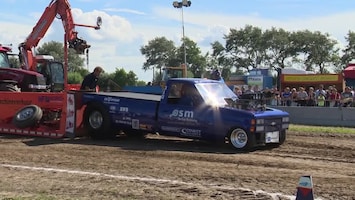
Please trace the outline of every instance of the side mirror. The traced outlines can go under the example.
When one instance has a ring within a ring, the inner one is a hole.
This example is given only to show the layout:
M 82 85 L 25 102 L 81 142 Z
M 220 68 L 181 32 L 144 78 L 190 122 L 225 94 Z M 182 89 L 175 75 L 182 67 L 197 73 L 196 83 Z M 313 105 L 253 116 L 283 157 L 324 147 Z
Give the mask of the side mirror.
M 97 23 L 96 21 L 97 26 L 96 29 L 100 29 L 100 27 L 102 24 L 102 19 L 99 15 L 97 18 Z

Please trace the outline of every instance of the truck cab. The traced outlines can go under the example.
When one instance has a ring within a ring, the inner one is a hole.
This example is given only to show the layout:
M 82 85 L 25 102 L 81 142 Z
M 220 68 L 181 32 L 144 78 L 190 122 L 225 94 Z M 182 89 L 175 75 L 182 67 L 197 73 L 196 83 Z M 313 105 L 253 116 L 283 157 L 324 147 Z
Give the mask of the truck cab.
M 175 136 L 212 141 L 225 141 L 234 147 L 244 149 L 262 145 L 273 144 L 271 143 L 281 144 L 285 141 L 289 120 L 288 113 L 278 110 L 266 107 L 260 99 L 251 100 L 245 101 L 238 98 L 227 85 L 222 82 L 218 81 L 202 79 L 176 79 L 169 82 L 159 106 L 158 118 L 160 131 L 167 132 Z M 188 96 L 187 101 L 185 96 Z

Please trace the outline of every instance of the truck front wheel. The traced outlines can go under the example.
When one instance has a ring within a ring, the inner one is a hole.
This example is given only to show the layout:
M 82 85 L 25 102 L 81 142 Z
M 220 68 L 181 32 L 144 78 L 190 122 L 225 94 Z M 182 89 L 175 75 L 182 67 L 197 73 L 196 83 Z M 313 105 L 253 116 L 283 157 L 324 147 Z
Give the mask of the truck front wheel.
M 248 150 L 255 146 L 255 139 L 254 135 L 251 134 L 240 128 L 234 128 L 230 133 L 228 139 L 229 139 L 229 143 L 234 149 L 241 150 Z
M 84 125 L 86 129 L 87 129 L 90 136 L 94 139 L 102 139 L 107 138 L 113 136 L 113 135 L 110 129 L 111 122 L 110 121 L 109 114 L 105 108 L 102 105 L 98 104 L 89 104 L 85 110 L 84 115 Z

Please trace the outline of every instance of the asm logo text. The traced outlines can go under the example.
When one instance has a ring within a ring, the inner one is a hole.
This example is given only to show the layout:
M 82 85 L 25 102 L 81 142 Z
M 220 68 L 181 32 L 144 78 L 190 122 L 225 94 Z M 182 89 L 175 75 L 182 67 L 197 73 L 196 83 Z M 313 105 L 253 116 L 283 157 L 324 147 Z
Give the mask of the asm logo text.
M 194 113 L 193 111 L 179 110 L 175 109 L 170 115 L 170 117 L 188 118 L 192 118 L 194 117 Z

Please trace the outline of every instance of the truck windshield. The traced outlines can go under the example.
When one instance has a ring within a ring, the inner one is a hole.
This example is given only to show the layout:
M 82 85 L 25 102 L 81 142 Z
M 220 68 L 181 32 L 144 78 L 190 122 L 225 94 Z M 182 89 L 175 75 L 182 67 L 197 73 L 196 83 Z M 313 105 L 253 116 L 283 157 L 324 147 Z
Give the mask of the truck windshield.
M 0 67 L 2 68 L 6 68 L 10 67 L 8 58 L 6 53 L 2 52 L 0 52 Z
M 207 104 L 209 104 L 217 106 L 225 106 L 230 105 L 231 102 L 235 102 L 238 98 L 234 92 L 224 83 L 198 83 L 197 82 L 196 87 L 204 100 Z

